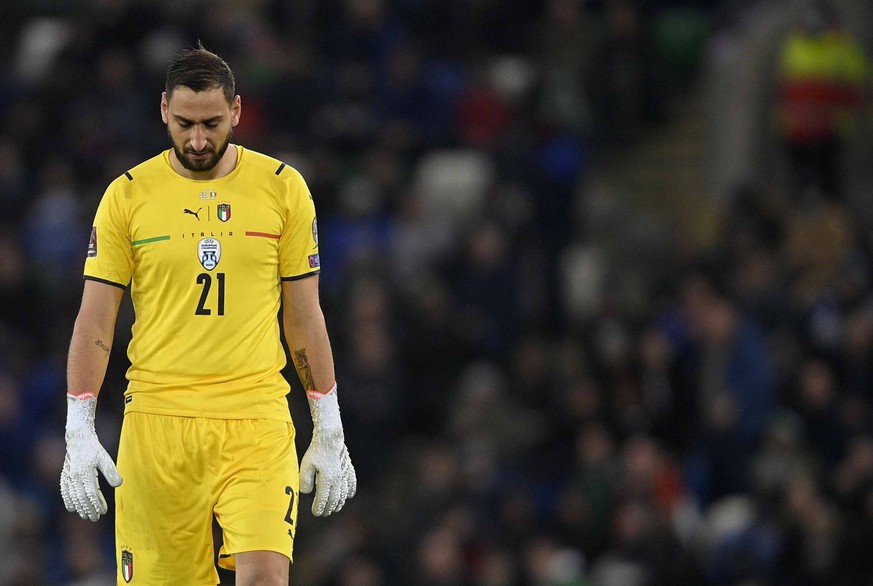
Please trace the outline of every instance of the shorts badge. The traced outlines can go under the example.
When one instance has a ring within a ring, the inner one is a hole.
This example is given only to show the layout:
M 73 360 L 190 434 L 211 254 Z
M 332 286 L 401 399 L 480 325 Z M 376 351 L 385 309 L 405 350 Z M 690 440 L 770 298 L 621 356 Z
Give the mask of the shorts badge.
M 122 576 L 127 583 L 131 582 L 133 575 L 133 553 L 128 550 L 122 550 L 121 555 L 121 570 Z

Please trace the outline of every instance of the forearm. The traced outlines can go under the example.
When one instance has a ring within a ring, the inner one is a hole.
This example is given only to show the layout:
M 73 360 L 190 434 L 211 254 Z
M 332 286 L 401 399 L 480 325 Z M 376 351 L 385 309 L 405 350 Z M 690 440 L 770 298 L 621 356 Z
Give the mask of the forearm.
M 101 327 L 96 323 L 80 316 L 76 321 L 74 328 L 69 350 L 67 366 L 67 390 L 69 394 L 78 395 L 84 393 L 92 393 L 96 396 L 99 392 L 105 377 L 113 338 L 113 331 Z
M 80 310 L 75 323 L 68 356 L 67 377 L 67 417 L 65 431 L 67 451 L 61 477 L 61 493 L 67 510 L 76 512 L 83 518 L 96 521 L 109 510 L 98 485 L 96 471 L 100 470 L 112 486 L 120 486 L 122 479 L 112 459 L 100 443 L 95 431 L 96 397 L 104 380 L 113 338 L 114 327 L 122 290 L 113 286 L 86 280 Z
M 355 472 L 345 443 L 337 396 L 333 356 L 318 296 L 318 284 L 317 275 L 306 279 L 283 282 L 283 322 L 286 339 L 294 366 L 307 394 L 313 425 L 312 440 L 301 461 L 300 468 L 300 492 L 308 493 L 317 488 L 311 511 L 317 516 L 328 515 L 342 508 L 344 502 L 355 494 L 357 485 Z
M 284 322 L 286 338 L 294 367 L 305 391 L 315 390 L 323 393 L 329 391 L 336 381 L 332 351 L 326 328 L 324 317 L 320 309 L 316 308 L 304 315 L 294 317 L 286 315 Z

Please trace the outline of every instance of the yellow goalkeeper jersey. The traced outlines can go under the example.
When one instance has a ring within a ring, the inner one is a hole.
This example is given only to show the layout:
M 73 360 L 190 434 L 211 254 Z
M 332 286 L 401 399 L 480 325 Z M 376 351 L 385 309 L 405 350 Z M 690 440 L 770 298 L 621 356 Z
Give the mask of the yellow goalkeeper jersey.
M 172 170 L 169 150 L 129 170 L 109 185 L 97 209 L 84 268 L 85 277 L 130 290 L 135 316 L 128 353 L 131 365 L 127 372 L 126 411 L 224 418 L 266 418 L 291 421 L 285 396 L 290 387 L 280 372 L 286 363 L 278 322 L 282 281 L 305 278 L 320 272 L 315 208 L 303 177 L 294 169 L 268 156 L 238 146 L 238 162 L 233 172 L 216 180 L 191 180 Z

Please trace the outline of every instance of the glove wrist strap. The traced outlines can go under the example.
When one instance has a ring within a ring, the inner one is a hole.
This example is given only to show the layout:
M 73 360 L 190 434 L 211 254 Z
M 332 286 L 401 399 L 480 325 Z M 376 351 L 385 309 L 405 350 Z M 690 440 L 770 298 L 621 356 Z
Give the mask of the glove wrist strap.
M 342 429 L 342 425 L 339 408 L 337 394 L 337 386 L 336 383 L 324 394 L 314 390 L 307 390 L 307 397 L 313 422 L 313 426 L 314 430 L 331 430 Z
M 78 395 L 74 395 L 67 393 L 67 402 L 66 436 L 69 437 L 86 433 L 93 433 L 95 428 L 94 424 L 96 411 L 97 396 L 93 393 L 85 393 Z

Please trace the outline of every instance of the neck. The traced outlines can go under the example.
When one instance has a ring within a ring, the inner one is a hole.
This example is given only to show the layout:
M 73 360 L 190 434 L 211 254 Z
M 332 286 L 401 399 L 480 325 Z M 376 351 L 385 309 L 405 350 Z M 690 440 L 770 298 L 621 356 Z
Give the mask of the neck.
M 237 146 L 231 143 L 216 165 L 212 169 L 205 171 L 192 171 L 183 166 L 176 156 L 175 149 L 170 149 L 170 160 L 172 168 L 180 175 L 187 178 L 198 180 L 212 180 L 221 178 L 233 171 L 236 166 L 238 159 L 238 151 Z

